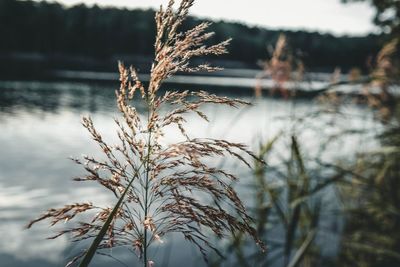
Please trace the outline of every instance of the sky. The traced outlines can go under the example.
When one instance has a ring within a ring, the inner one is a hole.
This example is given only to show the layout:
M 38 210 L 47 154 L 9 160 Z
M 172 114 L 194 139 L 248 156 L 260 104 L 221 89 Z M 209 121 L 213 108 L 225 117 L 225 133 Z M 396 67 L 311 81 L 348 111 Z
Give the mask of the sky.
M 361 3 L 343 4 L 338 0 L 197 0 L 191 10 L 191 14 L 203 18 L 210 18 L 216 20 L 225 20 L 238 22 L 275 29 L 307 30 L 312 31 L 318 31 L 324 33 L 328 32 L 337 35 L 349 34 L 350 35 L 361 35 L 378 31 L 371 21 L 375 11 L 366 3 Z M 162 4 L 166 4 L 168 0 L 62 0 L 57 1 L 68 6 L 83 2 L 88 5 L 112 6 L 132 8 L 157 8 Z

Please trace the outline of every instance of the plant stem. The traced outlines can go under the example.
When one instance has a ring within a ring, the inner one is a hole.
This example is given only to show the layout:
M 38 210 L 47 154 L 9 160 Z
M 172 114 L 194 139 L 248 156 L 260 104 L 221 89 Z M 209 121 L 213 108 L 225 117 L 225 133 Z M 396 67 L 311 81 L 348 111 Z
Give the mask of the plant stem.
M 151 141 L 152 127 L 148 127 L 148 134 L 147 149 L 147 153 L 145 161 L 146 163 L 145 187 L 145 191 L 144 210 L 144 220 L 148 220 L 148 195 L 149 183 L 150 161 L 151 145 Z M 147 255 L 147 246 L 148 248 L 147 241 L 148 237 L 147 236 L 147 232 L 146 225 L 144 225 L 144 229 L 143 260 L 143 266 L 146 267 L 148 262 Z M 148 109 L 148 125 L 150 125 L 150 121 L 152 110 L 152 102 L 147 99 Z
M 86 251 L 84 256 L 79 266 L 80 267 L 85 267 L 89 266 L 90 263 L 97 250 L 97 249 L 106 233 L 112 221 L 117 213 L 118 210 L 123 202 L 125 196 L 129 190 L 130 187 L 134 181 L 137 175 L 138 174 L 135 174 L 120 197 L 109 216 L 94 240 L 88 250 Z

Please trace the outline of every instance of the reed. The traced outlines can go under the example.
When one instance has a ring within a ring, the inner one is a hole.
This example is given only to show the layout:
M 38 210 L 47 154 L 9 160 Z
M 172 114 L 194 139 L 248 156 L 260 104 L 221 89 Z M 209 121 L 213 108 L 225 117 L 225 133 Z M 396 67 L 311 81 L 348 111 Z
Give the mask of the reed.
M 207 121 L 207 116 L 201 112 L 201 107 L 206 104 L 227 105 L 233 107 L 249 104 L 240 100 L 217 96 L 203 91 L 168 91 L 162 94 L 160 88 L 165 80 L 178 72 L 214 71 L 220 68 L 207 65 L 190 65 L 190 61 L 193 57 L 225 54 L 229 40 L 213 45 L 203 44 L 214 34 L 206 32 L 210 23 L 202 23 L 187 32 L 179 32 L 178 28 L 188 15 L 189 8 L 193 5 L 194 0 L 181 0 L 176 10 L 174 1 L 170 0 L 166 9 L 160 8 L 155 17 L 157 28 L 155 46 L 155 55 L 151 70 L 151 78 L 147 87 L 143 84 L 134 68 L 128 68 L 119 63 L 120 87 L 116 92 L 117 104 L 123 119 L 115 120 L 119 140 L 119 144 L 113 145 L 106 143 L 95 127 L 90 117 L 83 118 L 83 124 L 106 157 L 104 161 L 87 156 L 82 159 L 73 159 L 76 163 L 82 165 L 87 174 L 74 180 L 79 181 L 93 181 L 108 189 L 118 201 L 113 209 L 95 206 L 91 203 L 77 203 L 57 209 L 51 209 L 28 225 L 28 229 L 36 222 L 49 219 L 51 225 L 79 218 L 82 213 L 95 214 L 89 221 L 78 222 L 70 228 L 60 232 L 52 238 L 67 234 L 75 241 L 94 239 L 90 248 L 75 257 L 68 265 L 73 264 L 83 257 L 80 266 L 87 266 L 97 251 L 114 247 L 128 246 L 135 251 L 144 267 L 153 265 L 153 261 L 149 256 L 149 252 L 154 242 L 162 242 L 171 233 L 178 233 L 198 247 L 203 256 L 207 260 L 207 249 L 218 251 L 208 240 L 210 234 L 222 239 L 227 233 L 247 233 L 264 249 L 263 244 L 258 238 L 243 204 L 230 184 L 239 178 L 224 169 L 207 164 L 211 158 L 231 156 L 249 167 L 248 159 L 258 158 L 242 144 L 221 140 L 206 138 L 193 138 L 185 131 L 186 114 L 194 113 Z M 166 128 L 176 128 L 182 137 L 178 143 L 166 144 L 165 135 Z M 146 108 L 146 114 L 141 114 L 131 105 L 133 98 L 144 101 Z M 160 110 L 170 109 L 166 114 Z
M 269 93 L 273 95 L 277 92 L 285 99 L 291 98 L 295 96 L 295 88 L 289 89 L 287 82 L 297 82 L 302 81 L 304 77 L 305 67 L 299 55 L 295 54 L 290 47 L 288 39 L 284 34 L 280 34 L 276 42 L 275 47 L 270 46 L 268 50 L 270 55 L 268 59 L 260 62 L 263 69 L 256 77 L 257 81 L 255 88 L 255 95 L 259 98 L 262 94 L 262 79 L 268 77 L 274 82 L 274 84 Z
M 342 238 L 342 249 L 337 260 L 343 266 L 398 266 L 400 262 L 400 255 L 399 251 L 400 241 L 399 229 L 400 225 L 400 164 L 400 98 L 390 86 L 399 85 L 400 69 L 398 57 L 398 49 L 399 39 L 396 38 L 385 44 L 376 57 L 370 76 L 371 82 L 365 86 L 365 103 L 369 105 L 375 113 L 375 118 L 385 127 L 376 129 L 377 133 L 373 136 L 379 145 L 372 150 L 368 150 L 357 154 L 354 162 L 342 167 L 348 170 L 347 178 L 351 183 L 341 185 L 340 191 L 345 213 L 347 219 Z M 370 133 L 361 133 L 365 135 Z

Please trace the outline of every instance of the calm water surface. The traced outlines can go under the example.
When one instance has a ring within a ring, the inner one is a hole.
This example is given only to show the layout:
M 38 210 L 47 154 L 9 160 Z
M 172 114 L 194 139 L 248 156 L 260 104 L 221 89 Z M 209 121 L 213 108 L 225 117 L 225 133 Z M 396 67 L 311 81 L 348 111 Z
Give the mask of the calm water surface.
M 112 86 L 101 86 L 72 83 L 13 83 L 12 85 L 3 83 L 0 89 L 0 233 L 2 240 L 0 244 L 0 266 L 15 267 L 25 266 L 36 267 L 64 266 L 66 262 L 82 248 L 82 244 L 71 244 L 65 236 L 54 240 L 44 240 L 57 230 L 67 226 L 62 225 L 50 230 L 46 224 L 38 224 L 28 231 L 23 228 L 29 221 L 48 208 L 61 206 L 68 203 L 86 201 L 111 206 L 115 203 L 115 199 L 106 191 L 96 185 L 72 182 L 71 178 L 84 173 L 81 169 L 70 161 L 67 157 L 85 154 L 97 156 L 101 155 L 80 122 L 83 115 L 91 115 L 97 128 L 110 143 L 117 139 L 114 130 L 113 118 L 118 116 L 114 103 L 114 91 Z M 207 106 L 204 111 L 211 118 L 211 123 L 207 124 L 195 117 L 189 117 L 187 127 L 191 136 L 225 138 L 231 141 L 246 143 L 254 149 L 259 142 L 265 142 L 283 130 L 292 129 L 286 119 L 289 115 L 307 118 L 311 112 L 321 107 L 312 100 L 297 101 L 294 105 L 291 101 L 268 98 L 254 99 L 250 96 L 231 95 L 253 102 L 252 106 L 239 109 L 223 107 Z M 200 256 L 192 246 L 177 237 L 171 237 L 161 246 L 156 248 L 151 256 L 157 262 L 163 262 L 162 266 L 204 266 Z M 349 124 L 362 127 L 373 124 L 372 115 L 363 108 L 351 105 L 346 110 L 352 119 L 340 120 L 328 116 L 324 122 L 317 122 L 314 126 L 321 132 L 329 131 L 334 132 Z M 303 137 L 311 151 L 319 146 L 315 136 L 315 129 L 300 122 L 297 127 L 302 128 Z M 336 151 L 344 154 L 352 151 L 363 142 L 357 138 L 349 138 L 345 144 L 338 144 Z M 131 266 L 136 266 L 134 257 L 128 250 L 114 250 L 111 254 Z M 243 177 L 242 181 L 243 185 L 252 184 L 250 172 L 244 168 L 235 165 L 232 170 Z M 97 256 L 95 266 L 125 266 L 106 257 Z M 246 203 L 250 205 L 253 196 L 250 190 L 238 187 Z M 175 132 L 169 132 L 166 137 L 170 142 L 176 139 Z M 288 152 L 282 148 L 281 154 Z

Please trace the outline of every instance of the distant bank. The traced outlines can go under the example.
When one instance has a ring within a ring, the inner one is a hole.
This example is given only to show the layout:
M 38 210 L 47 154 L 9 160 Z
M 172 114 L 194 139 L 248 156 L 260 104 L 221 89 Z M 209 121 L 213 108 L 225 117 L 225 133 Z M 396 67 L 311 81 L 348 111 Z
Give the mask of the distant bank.
M 55 2 L 33 1 L 0 0 L 0 62 L 1 80 L 16 74 L 32 75 L 46 70 L 69 69 L 80 71 L 114 71 L 118 60 L 122 60 L 146 70 L 150 67 L 143 63 L 152 57 L 155 26 L 153 10 L 134 10 L 111 8 L 89 7 L 82 5 L 67 8 Z M 296 31 L 283 31 L 288 38 L 293 53 L 303 61 L 309 70 L 331 72 L 337 65 L 345 71 L 353 67 L 366 68 L 369 57 L 376 54 L 386 36 L 370 35 L 360 37 L 352 36 L 337 36 L 312 32 Z M 242 24 L 219 21 L 212 24 L 211 29 L 215 34 L 210 41 L 214 43 L 230 38 L 234 38 L 229 48 L 230 53 L 222 57 L 205 59 L 228 68 L 257 68 L 257 62 L 268 57 L 267 47 L 274 45 L 281 31 L 247 26 Z M 199 19 L 191 17 L 184 26 L 183 30 L 201 22 Z

